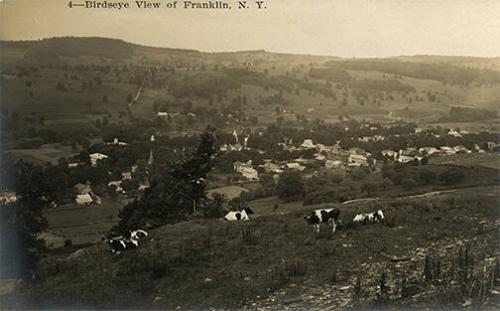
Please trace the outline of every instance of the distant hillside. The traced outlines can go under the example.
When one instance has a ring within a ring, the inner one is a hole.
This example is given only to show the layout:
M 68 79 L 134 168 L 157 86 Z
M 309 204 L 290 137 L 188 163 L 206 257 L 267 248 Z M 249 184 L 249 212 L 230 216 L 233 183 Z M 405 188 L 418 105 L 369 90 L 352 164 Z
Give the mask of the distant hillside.
M 183 55 L 190 54 L 202 54 L 196 50 L 161 48 L 148 47 L 126 42 L 122 40 L 94 37 L 61 37 L 57 38 L 44 39 L 39 41 L 19 41 L 15 42 L 9 41 L 1 41 L 0 44 L 2 49 L 16 48 L 25 50 L 24 58 L 46 58 L 69 57 L 78 57 L 85 56 L 102 57 L 114 59 L 121 59 L 130 58 L 132 55 L 142 53 L 175 54 Z
M 222 127 L 253 121 L 253 125 L 273 122 L 280 118 L 287 122 L 309 119 L 336 120 L 343 116 L 389 120 L 386 116 L 392 112 L 398 117 L 419 122 L 424 118 L 432 121 L 448 114 L 452 106 L 468 106 L 481 109 L 497 110 L 500 86 L 500 61 L 496 58 L 488 58 L 422 55 L 374 59 L 344 59 L 332 56 L 306 55 L 269 52 L 262 50 L 247 50 L 228 52 L 205 52 L 193 50 L 142 46 L 121 40 L 92 37 L 65 37 L 30 41 L 0 41 L 1 83 L 2 108 L 4 112 L 37 113 L 51 123 L 78 122 L 97 124 L 106 116 L 106 122 L 127 121 L 129 114 L 137 118 L 153 119 L 158 111 L 191 113 L 197 116 L 192 124 L 184 124 L 183 118 L 169 123 L 171 128 L 202 126 L 207 122 Z M 132 105 L 132 99 L 138 95 L 141 99 Z M 213 117 L 222 113 L 224 117 L 219 119 Z
M 332 61 L 327 63 L 328 68 L 333 71 L 344 70 L 354 70 L 377 71 L 392 74 L 420 79 L 427 79 L 440 81 L 446 83 L 469 83 L 473 81 L 484 83 L 500 83 L 500 72 L 486 69 L 468 68 L 460 67 L 445 63 L 420 63 L 404 61 L 399 61 L 383 59 L 359 59 L 361 60 L 339 61 Z
M 500 57 L 493 57 L 489 58 L 483 57 L 461 56 L 456 56 L 434 55 L 414 55 L 412 56 L 401 56 L 393 57 L 392 59 L 404 61 L 414 62 L 437 63 L 483 63 L 496 62 L 500 61 Z
M 154 55 L 158 56 L 162 55 L 203 56 L 210 56 L 218 58 L 231 58 L 236 56 L 243 57 L 268 57 L 285 59 L 290 58 L 298 59 L 347 61 L 350 63 L 351 59 L 343 59 L 339 57 L 332 56 L 278 53 L 269 52 L 264 50 L 246 50 L 230 52 L 217 52 L 211 53 L 198 51 L 190 49 L 155 47 L 145 46 L 128 42 L 118 39 L 95 37 L 57 37 L 39 40 L 23 41 L 0 41 L 0 49 L 3 53 L 9 50 L 23 51 L 22 57 L 29 58 L 79 57 L 83 56 L 100 57 L 115 59 L 122 59 L 129 58 L 134 55 L 144 54 L 150 56 Z M 500 63 L 500 57 L 489 58 L 475 57 L 430 55 L 416 55 L 412 56 L 398 56 L 389 58 L 377 59 L 362 59 L 366 61 L 393 61 L 398 63 L 402 62 L 471 64 L 483 64 Z

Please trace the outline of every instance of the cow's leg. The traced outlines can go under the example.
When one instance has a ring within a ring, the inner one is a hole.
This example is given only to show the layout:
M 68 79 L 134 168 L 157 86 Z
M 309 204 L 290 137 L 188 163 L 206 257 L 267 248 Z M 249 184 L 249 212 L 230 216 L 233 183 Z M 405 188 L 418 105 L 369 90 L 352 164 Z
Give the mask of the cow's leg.
M 335 220 L 333 220 L 332 223 L 332 234 L 336 232 L 336 229 L 337 225 Z
M 319 233 L 320 231 L 320 225 L 319 224 L 315 224 L 315 229 L 316 233 Z

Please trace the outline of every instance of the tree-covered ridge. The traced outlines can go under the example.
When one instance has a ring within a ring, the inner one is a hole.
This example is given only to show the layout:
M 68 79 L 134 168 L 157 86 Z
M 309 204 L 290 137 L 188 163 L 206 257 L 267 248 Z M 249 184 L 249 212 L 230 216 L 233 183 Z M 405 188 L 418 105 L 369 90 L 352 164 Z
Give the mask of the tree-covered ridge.
M 467 107 L 452 107 L 449 113 L 449 117 L 443 119 L 446 120 L 457 122 L 463 121 L 467 122 L 468 121 L 476 121 L 480 120 L 493 119 L 498 116 L 498 112 L 493 110 L 484 109 L 480 109 Z
M 472 82 L 487 83 L 500 83 L 500 72 L 484 69 L 463 68 L 448 64 L 444 64 L 440 63 L 434 64 L 395 61 L 377 60 L 354 60 L 352 61 L 331 61 L 326 64 L 330 70 L 336 71 L 347 70 L 355 70 L 378 71 L 391 74 L 410 77 L 420 79 L 428 79 L 440 81 L 444 83 L 467 84 Z

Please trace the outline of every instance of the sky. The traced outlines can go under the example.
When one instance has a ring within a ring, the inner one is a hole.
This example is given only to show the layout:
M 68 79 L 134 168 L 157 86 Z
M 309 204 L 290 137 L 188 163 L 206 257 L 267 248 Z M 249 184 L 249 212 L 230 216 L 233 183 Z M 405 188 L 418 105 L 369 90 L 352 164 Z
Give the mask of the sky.
M 124 10 L 68 8 L 68 0 L 0 0 L 0 39 L 5 40 L 29 40 L 65 36 L 96 36 L 122 39 L 126 41 L 151 46 L 194 49 L 207 52 L 263 49 L 267 51 L 349 57 L 381 57 L 422 54 L 500 57 L 500 0 L 265 0 L 266 10 L 215 10 L 163 9 L 153 10 L 135 8 Z M 227 0 L 235 8 L 237 0 Z M 133 5 L 135 0 L 121 0 Z M 169 0 L 154 0 L 165 4 Z

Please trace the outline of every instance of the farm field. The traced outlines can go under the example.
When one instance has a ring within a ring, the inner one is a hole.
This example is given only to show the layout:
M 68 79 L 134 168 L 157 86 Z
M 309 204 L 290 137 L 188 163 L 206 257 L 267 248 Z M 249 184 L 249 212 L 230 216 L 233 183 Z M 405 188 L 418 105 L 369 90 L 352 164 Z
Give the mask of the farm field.
M 462 166 L 467 167 L 479 166 L 498 170 L 500 167 L 500 153 L 484 153 L 482 154 L 457 154 L 445 157 L 434 157 L 430 159 L 430 163 L 435 164 L 450 164 Z
M 25 149 L 18 149 L 6 150 L 5 152 L 14 156 L 19 159 L 23 159 L 25 161 L 40 165 L 44 165 L 47 163 L 53 164 L 57 164 L 60 158 L 68 158 L 78 154 L 73 152 L 67 148 L 55 148 L 43 147 L 45 148 Z
M 53 247 L 62 247 L 61 243 L 65 240 L 71 240 L 73 245 L 78 245 L 90 243 L 94 243 L 100 240 L 118 220 L 118 212 L 123 207 L 123 203 L 103 198 L 101 205 L 94 205 L 82 207 L 75 206 L 59 208 L 54 208 L 45 210 L 44 215 L 48 221 L 49 229 L 48 231 L 50 234 L 46 236 L 46 244 Z

